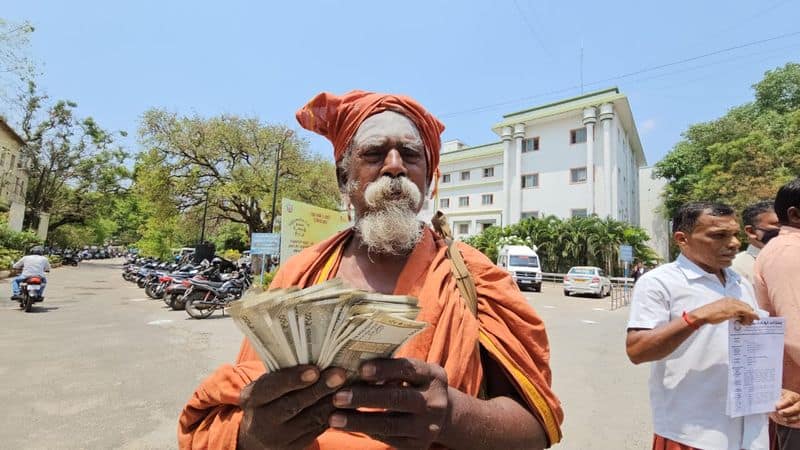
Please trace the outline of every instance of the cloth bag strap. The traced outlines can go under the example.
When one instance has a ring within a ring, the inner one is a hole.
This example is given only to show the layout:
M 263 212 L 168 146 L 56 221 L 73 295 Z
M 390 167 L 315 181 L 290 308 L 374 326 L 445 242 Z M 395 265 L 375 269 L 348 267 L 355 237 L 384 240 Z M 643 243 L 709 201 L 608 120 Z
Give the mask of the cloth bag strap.
M 446 251 L 447 256 L 451 263 L 451 269 L 462 297 L 466 303 L 473 316 L 477 317 L 477 290 L 461 253 L 453 237 L 445 215 L 441 211 L 437 211 L 431 221 L 435 231 L 446 242 L 448 247 Z
M 446 254 L 451 263 L 451 269 L 461 295 L 473 316 L 477 318 L 477 291 L 473 280 L 460 251 L 453 237 L 445 215 L 441 211 L 437 211 L 431 220 L 434 230 L 447 244 Z M 481 381 L 478 394 L 478 398 L 485 400 L 488 399 L 486 387 L 486 380 L 484 376 Z M 480 343 L 476 341 L 475 345 L 480 356 Z

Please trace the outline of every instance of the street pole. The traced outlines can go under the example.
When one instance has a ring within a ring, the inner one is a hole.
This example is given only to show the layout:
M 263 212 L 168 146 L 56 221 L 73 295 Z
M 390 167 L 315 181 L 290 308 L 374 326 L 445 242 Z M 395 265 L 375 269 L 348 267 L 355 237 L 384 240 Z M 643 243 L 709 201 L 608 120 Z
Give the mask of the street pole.
M 202 224 L 201 235 L 200 240 L 200 244 L 203 244 L 205 241 L 205 235 L 206 221 L 208 205 L 209 195 L 209 190 L 207 189 L 206 193 L 206 197 L 204 206 Z
M 273 233 L 274 227 L 275 215 L 277 196 L 278 184 L 280 165 L 280 161 L 282 157 L 282 151 L 285 144 L 286 140 L 283 141 L 279 147 L 276 157 L 276 165 L 274 181 L 273 190 L 273 194 L 271 214 L 271 219 L 269 229 L 269 233 Z

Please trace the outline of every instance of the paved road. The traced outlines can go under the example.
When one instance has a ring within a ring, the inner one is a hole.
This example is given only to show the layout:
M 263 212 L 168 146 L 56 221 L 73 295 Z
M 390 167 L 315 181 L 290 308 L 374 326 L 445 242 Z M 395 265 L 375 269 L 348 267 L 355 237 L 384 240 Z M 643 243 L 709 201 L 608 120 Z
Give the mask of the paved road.
M 195 386 L 218 365 L 232 360 L 242 338 L 230 319 L 217 313 L 209 320 L 192 320 L 184 313 L 169 310 L 120 277 L 117 260 L 83 262 L 79 268 L 56 268 L 49 278 L 47 300 L 28 315 L 18 310 L 15 303 L 0 299 L 0 400 L 4 413 L 0 422 L 0 448 L 21 449 L 91 448 L 156 449 L 175 448 L 176 416 Z M 634 367 L 626 360 L 623 349 L 626 310 L 608 311 L 609 300 L 563 297 L 557 287 L 546 287 L 543 293 L 526 295 L 546 321 L 551 340 L 554 384 L 566 411 L 562 449 L 648 449 L 651 431 L 646 388 L 647 367 Z M 7 279 L 0 282 L 0 290 L 9 290 Z

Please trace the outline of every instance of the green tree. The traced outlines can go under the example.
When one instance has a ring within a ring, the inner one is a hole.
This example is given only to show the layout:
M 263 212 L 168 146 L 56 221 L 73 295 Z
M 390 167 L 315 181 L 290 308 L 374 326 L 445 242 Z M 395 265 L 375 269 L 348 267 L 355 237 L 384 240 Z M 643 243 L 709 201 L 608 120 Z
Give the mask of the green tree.
M 10 22 L 0 18 L 0 96 L 3 100 L 4 113 L 14 115 L 19 111 L 12 110 L 16 96 L 18 90 L 22 89 L 28 80 L 32 80 L 35 76 L 36 68 L 34 63 L 30 56 L 30 38 L 34 31 L 34 27 L 28 21 L 18 22 Z
M 496 261 L 498 250 L 504 245 L 521 245 L 536 246 L 544 270 L 548 272 L 563 273 L 573 266 L 590 265 L 601 267 L 608 273 L 622 275 L 622 265 L 618 260 L 618 249 L 621 244 L 631 245 L 634 250 L 634 257 L 648 264 L 654 264 L 658 259 L 656 253 L 645 244 L 649 238 L 644 230 L 624 222 L 596 217 L 561 219 L 554 216 L 549 216 L 541 219 L 529 218 L 510 226 L 502 227 L 491 227 L 464 241 L 481 251 L 492 261 Z
M 91 117 L 79 118 L 76 113 L 77 103 L 63 100 L 47 105 L 48 97 L 38 92 L 34 81 L 29 81 L 27 90 L 23 96 L 25 109 L 20 129 L 25 144 L 21 164 L 27 165 L 29 176 L 26 192 L 26 211 L 24 225 L 27 229 L 37 227 L 39 214 L 43 212 L 51 214 L 49 230 L 53 231 L 66 224 L 84 225 L 112 206 L 114 197 L 124 192 L 123 182 L 129 175 L 123 164 L 127 155 L 121 148 L 115 145 L 112 134 L 100 127 Z
M 665 213 L 671 217 L 680 205 L 689 201 L 720 201 L 730 204 L 739 210 L 759 200 L 774 198 L 777 189 L 800 173 L 800 64 L 791 63 L 766 73 L 764 79 L 753 86 L 756 96 L 755 101 L 732 109 L 724 116 L 711 122 L 692 125 L 683 135 L 683 139 L 657 164 L 655 173 L 668 181 L 665 193 Z
M 272 203 L 276 161 L 280 158 L 280 167 L 277 199 L 286 197 L 328 208 L 336 208 L 340 200 L 333 164 L 321 158 L 309 155 L 306 143 L 287 127 L 267 124 L 256 119 L 225 115 L 211 118 L 183 117 L 161 110 L 153 109 L 144 114 L 140 130 L 141 142 L 159 158 L 152 161 L 165 167 L 180 212 L 188 211 L 210 202 L 209 214 L 246 225 L 248 233 L 268 231 L 272 220 Z

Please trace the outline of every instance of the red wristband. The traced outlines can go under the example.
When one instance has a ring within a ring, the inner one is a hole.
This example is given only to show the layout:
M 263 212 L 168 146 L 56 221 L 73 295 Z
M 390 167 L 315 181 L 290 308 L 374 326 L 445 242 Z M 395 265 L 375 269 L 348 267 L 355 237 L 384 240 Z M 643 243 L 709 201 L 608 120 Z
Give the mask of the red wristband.
M 684 320 L 687 324 L 688 326 L 695 330 L 699 330 L 699 326 L 693 321 L 689 318 L 687 313 L 685 310 L 682 314 L 683 321 Z

